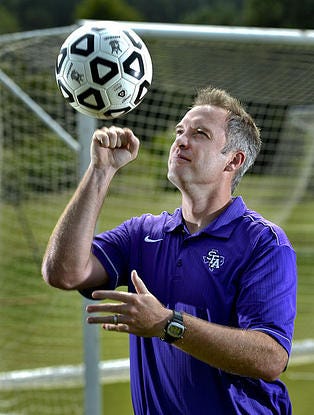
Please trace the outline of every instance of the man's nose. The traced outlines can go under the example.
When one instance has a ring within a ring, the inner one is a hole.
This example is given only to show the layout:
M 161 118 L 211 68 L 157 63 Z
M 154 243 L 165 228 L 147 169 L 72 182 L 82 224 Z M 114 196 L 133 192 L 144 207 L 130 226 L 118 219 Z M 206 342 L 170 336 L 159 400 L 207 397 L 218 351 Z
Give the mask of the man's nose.
M 185 133 L 183 133 L 177 136 L 175 141 L 177 146 L 181 148 L 184 148 L 188 146 L 188 138 Z

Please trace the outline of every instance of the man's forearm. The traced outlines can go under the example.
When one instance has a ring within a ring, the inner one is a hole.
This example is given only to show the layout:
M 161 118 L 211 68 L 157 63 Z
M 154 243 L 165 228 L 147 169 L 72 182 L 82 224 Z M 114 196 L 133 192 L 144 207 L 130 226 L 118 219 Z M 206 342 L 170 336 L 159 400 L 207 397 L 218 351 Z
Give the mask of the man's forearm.
M 288 356 L 283 347 L 276 342 L 273 338 L 262 332 L 250 330 L 244 330 L 222 326 L 207 322 L 188 315 L 184 313 L 184 319 L 187 329 L 183 339 L 175 343 L 178 348 L 207 363 L 212 366 L 223 370 L 230 373 L 256 378 L 261 378 L 267 381 L 275 380 L 284 369 L 286 365 Z
M 113 174 L 109 172 L 106 174 L 102 171 L 90 166 L 84 176 L 79 186 L 58 222 L 50 238 L 43 261 L 42 272 L 45 280 L 50 284 L 60 288 L 69 289 L 81 286 L 91 273 L 90 250 L 97 220 Z
M 57 224 L 49 241 L 42 267 L 42 274 L 48 284 L 64 289 L 79 289 L 103 285 L 106 281 L 107 275 L 103 267 L 91 253 L 91 245 L 97 220 L 110 183 L 115 173 L 121 168 L 135 159 L 138 153 L 140 142 L 130 129 L 111 126 L 110 128 L 104 127 L 95 131 L 92 138 L 91 147 L 91 163 L 74 195 Z

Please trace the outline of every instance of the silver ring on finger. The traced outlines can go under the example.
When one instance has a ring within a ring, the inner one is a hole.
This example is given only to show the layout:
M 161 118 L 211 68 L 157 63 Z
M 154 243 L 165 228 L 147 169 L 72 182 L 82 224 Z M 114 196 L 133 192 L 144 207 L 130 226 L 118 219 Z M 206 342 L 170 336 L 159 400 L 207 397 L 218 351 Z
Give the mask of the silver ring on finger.
M 118 317 L 119 317 L 116 313 L 113 317 L 113 323 L 114 325 L 118 325 Z

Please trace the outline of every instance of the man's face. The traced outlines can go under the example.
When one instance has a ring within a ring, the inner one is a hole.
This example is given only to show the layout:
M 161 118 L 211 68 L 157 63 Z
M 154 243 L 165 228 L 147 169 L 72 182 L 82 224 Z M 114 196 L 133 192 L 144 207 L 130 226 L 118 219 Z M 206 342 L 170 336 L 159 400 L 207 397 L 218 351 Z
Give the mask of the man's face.
M 176 137 L 170 149 L 168 164 L 168 179 L 180 189 L 190 185 L 219 185 L 225 168 L 228 163 L 228 155 L 221 154 L 226 142 L 225 131 L 227 111 L 215 106 L 205 105 L 203 106 L 197 106 L 188 111 L 176 127 Z

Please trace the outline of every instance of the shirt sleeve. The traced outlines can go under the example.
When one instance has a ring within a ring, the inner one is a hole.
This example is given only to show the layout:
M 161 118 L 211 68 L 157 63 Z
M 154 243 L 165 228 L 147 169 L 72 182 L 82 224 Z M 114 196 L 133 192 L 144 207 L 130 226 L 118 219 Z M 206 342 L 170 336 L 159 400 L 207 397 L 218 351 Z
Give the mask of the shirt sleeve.
M 296 255 L 290 244 L 278 244 L 278 241 L 270 242 L 268 239 L 258 246 L 253 250 L 250 264 L 242 275 L 241 280 L 237 305 L 238 325 L 242 328 L 261 331 L 269 335 L 278 341 L 286 350 L 290 356 L 294 326 L 294 322 L 296 314 L 296 286 L 297 282 Z
M 116 228 L 99 234 L 94 237 L 92 245 L 92 252 L 97 258 L 103 266 L 109 276 L 109 283 L 103 286 L 87 288 L 79 291 L 85 297 L 92 299 L 92 292 L 101 289 L 113 290 L 122 285 L 127 285 L 129 273 L 129 250 L 130 238 L 128 230 L 128 222 L 125 222 Z

